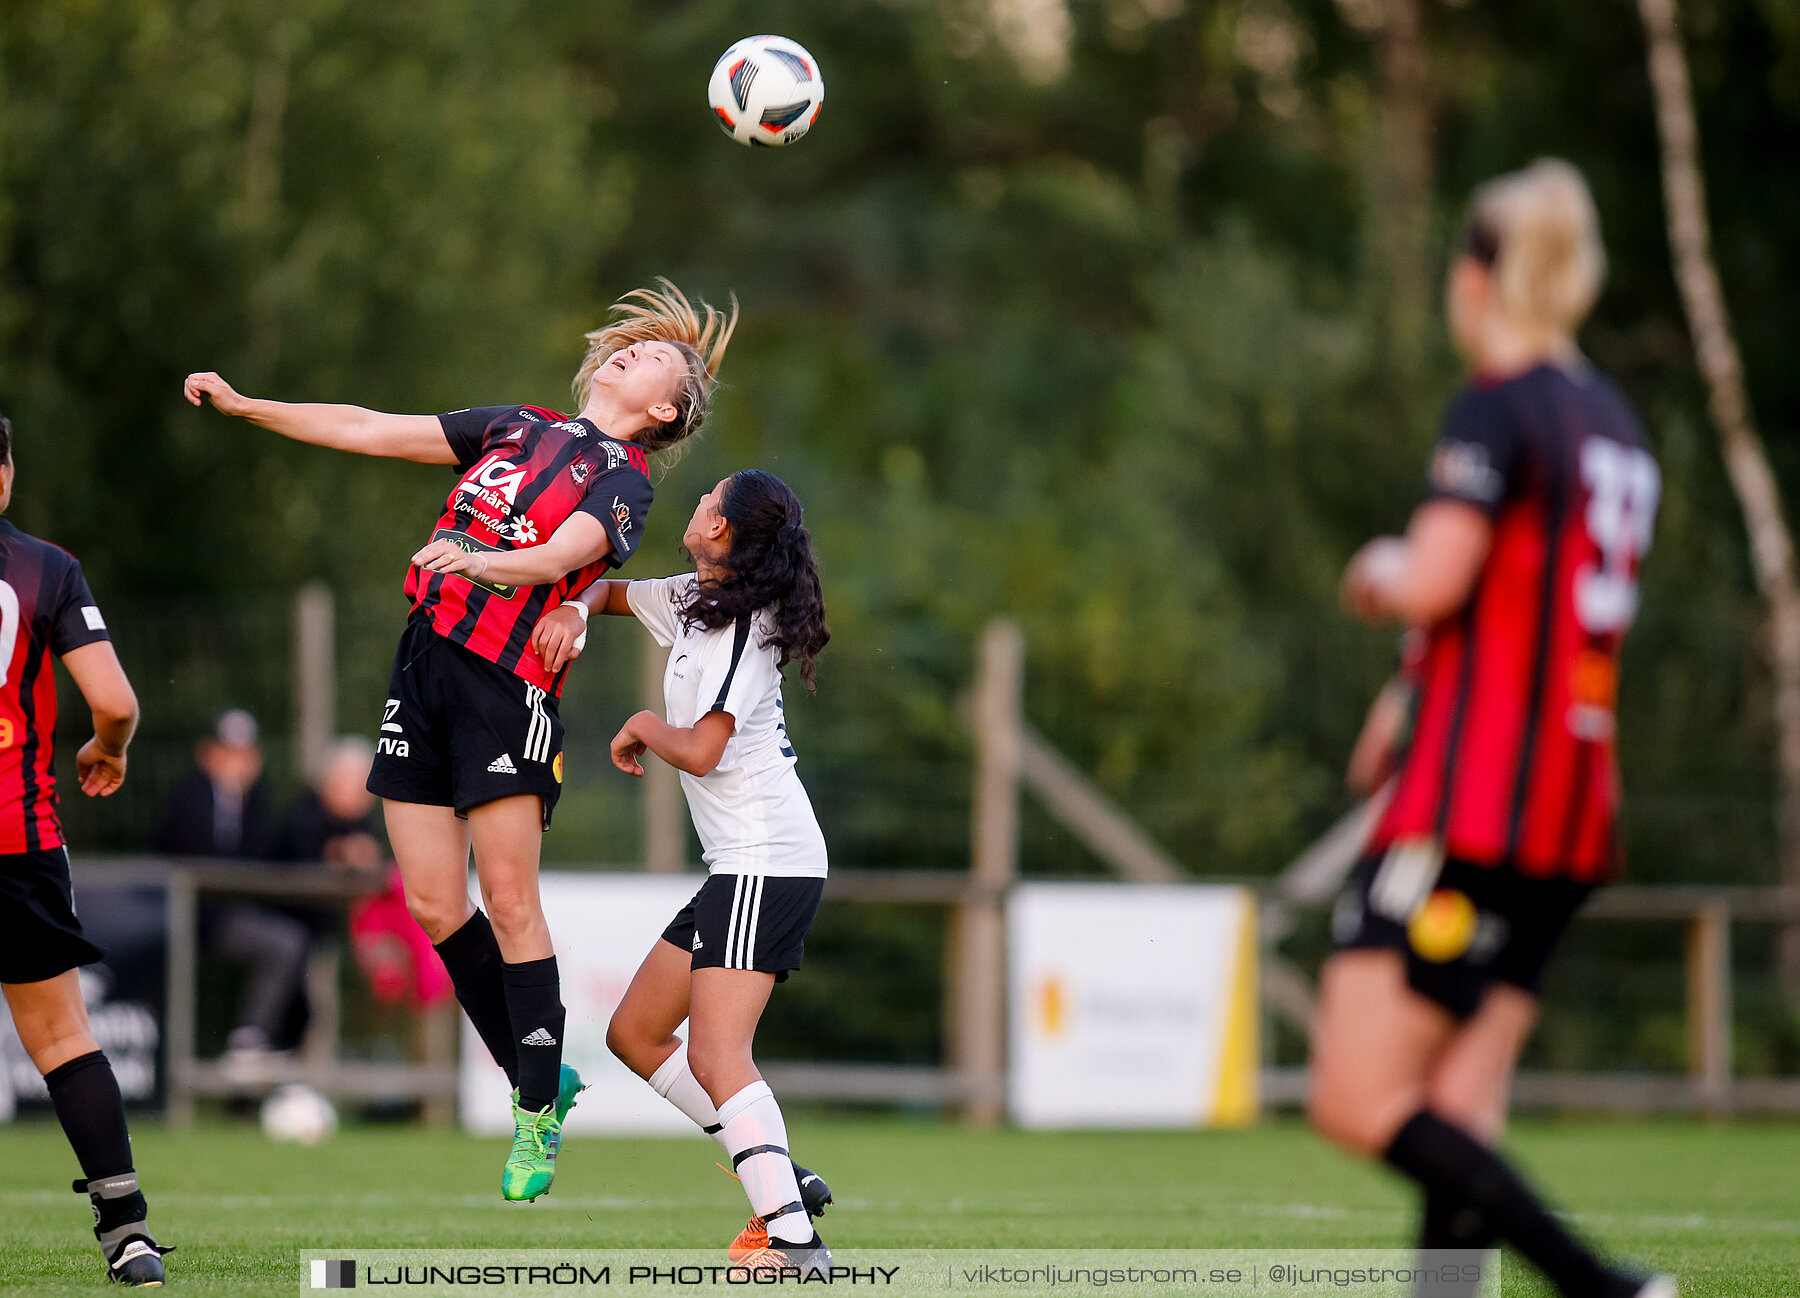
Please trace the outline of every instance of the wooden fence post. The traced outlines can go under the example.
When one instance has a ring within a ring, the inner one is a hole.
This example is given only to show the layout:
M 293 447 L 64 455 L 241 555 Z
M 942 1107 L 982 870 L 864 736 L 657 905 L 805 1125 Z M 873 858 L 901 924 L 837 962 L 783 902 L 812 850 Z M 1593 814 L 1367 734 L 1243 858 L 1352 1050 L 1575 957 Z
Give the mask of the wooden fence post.
M 197 976 L 198 906 L 196 890 L 187 872 L 178 869 L 171 872 L 166 885 L 167 924 L 166 1025 L 164 1042 L 165 1058 L 165 1120 L 170 1126 L 183 1127 L 192 1124 L 195 1115 L 194 1076 L 195 1065 Z
M 422 1063 L 427 1069 L 442 1068 L 454 1072 L 460 1065 L 460 1035 L 463 1019 L 458 1005 L 453 1000 L 420 1012 L 417 1019 Z M 457 1096 L 438 1093 L 425 1098 L 422 1107 L 422 1120 L 427 1127 L 439 1128 L 451 1126 L 457 1121 Z
M 1690 1073 L 1698 1092 L 1698 1105 L 1704 1112 L 1723 1113 L 1729 1109 L 1732 1078 L 1732 1011 L 1730 914 L 1725 905 L 1714 903 L 1698 909 L 1690 922 L 1686 950 L 1688 1052 Z
M 976 887 L 971 897 L 953 912 L 949 937 L 949 1060 L 966 1082 L 965 1121 L 983 1126 L 999 1121 L 1004 1112 L 1006 1015 L 1005 893 L 1017 876 L 1023 681 L 1023 639 L 1017 624 L 999 619 L 983 631 L 973 705 L 976 767 L 972 833 L 972 874 Z
M 333 591 L 322 582 L 309 582 L 296 592 L 292 609 L 295 776 L 308 783 L 315 776 L 336 735 L 335 609 Z

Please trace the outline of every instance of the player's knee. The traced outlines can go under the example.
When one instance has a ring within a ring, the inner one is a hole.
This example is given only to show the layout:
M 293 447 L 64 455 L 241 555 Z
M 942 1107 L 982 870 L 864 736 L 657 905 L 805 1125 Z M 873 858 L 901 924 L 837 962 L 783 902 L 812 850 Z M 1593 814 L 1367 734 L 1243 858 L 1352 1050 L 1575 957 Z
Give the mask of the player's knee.
M 1334 1143 L 1338 1141 L 1337 1107 L 1332 1098 L 1315 1085 L 1306 1097 L 1305 1114 L 1309 1126 L 1320 1136 Z
M 1308 1076 L 1308 1085 L 1304 1103 L 1304 1113 L 1309 1126 L 1319 1135 L 1329 1140 L 1335 1140 L 1334 1129 L 1339 1106 L 1337 1097 L 1340 1088 L 1328 1063 L 1328 1055 L 1315 1040 Z
M 626 1014 L 615 1013 L 609 1022 L 605 1036 L 606 1045 L 610 1052 L 634 1071 L 640 1071 L 635 1063 L 644 1044 L 644 1035 Z
M 1370 1126 L 1356 1115 L 1340 1106 L 1328 1104 L 1310 1104 L 1307 1115 L 1309 1123 L 1315 1132 L 1328 1141 L 1348 1151 L 1366 1156 L 1374 1156 L 1380 1152 L 1381 1144 L 1372 1138 Z
M 1307 1098 L 1306 1117 L 1313 1130 L 1328 1141 L 1352 1152 L 1371 1157 L 1378 1155 L 1387 1143 L 1380 1130 L 1381 1118 L 1377 1109 L 1342 1093 L 1328 1084 L 1322 1085 L 1316 1081 Z
M 689 1041 L 689 1066 L 697 1082 L 710 1095 L 739 1062 L 736 1051 L 721 1048 L 710 1043 L 696 1043 Z
M 709 1052 L 698 1049 L 690 1040 L 688 1061 L 690 1070 L 701 1087 L 710 1093 L 711 1083 L 718 1073 L 716 1060 Z
M 41 1075 L 46 1075 L 62 1064 L 99 1049 L 86 1025 L 71 1017 L 54 1016 L 17 1021 L 15 1026 L 23 1046 Z
M 1505 1095 L 1491 1086 L 1473 1083 L 1467 1078 L 1435 1078 L 1427 1094 L 1427 1103 L 1434 1113 L 1485 1143 L 1495 1142 L 1504 1130 L 1506 1115 Z
M 433 944 L 441 943 L 465 923 L 469 912 L 467 897 L 431 894 L 423 891 L 408 890 L 406 896 L 407 909 Z
M 489 918 L 497 932 L 504 934 L 525 933 L 545 924 L 536 889 L 501 885 L 485 889 L 484 897 Z

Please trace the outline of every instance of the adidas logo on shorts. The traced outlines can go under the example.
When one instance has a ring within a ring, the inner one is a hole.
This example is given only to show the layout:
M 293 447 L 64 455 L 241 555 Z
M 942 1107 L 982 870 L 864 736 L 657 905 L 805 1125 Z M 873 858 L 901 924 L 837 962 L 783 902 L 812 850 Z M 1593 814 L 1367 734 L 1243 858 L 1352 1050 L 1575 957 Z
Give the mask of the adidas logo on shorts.
M 700 951 L 703 947 L 702 939 L 697 931 L 693 937 L 691 949 L 694 951 Z
M 488 773 L 517 774 L 518 771 L 511 758 L 509 753 L 504 753 L 487 766 Z
M 532 1046 L 554 1046 L 558 1044 L 555 1038 L 544 1028 L 540 1027 L 521 1039 L 520 1044 Z

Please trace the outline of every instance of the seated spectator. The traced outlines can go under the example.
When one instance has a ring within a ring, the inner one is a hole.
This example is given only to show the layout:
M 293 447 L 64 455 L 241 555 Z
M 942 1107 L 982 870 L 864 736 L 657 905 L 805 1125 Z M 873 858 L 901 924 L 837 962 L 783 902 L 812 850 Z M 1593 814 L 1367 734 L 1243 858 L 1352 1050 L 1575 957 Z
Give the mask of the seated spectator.
M 375 798 L 365 787 L 375 754 L 372 744 L 362 737 L 347 736 L 336 741 L 328 752 L 311 787 L 297 799 L 275 837 L 272 859 L 302 863 L 325 863 L 339 870 L 368 875 L 372 885 L 379 880 L 388 856 L 376 833 Z M 290 904 L 280 909 L 305 925 L 314 942 L 338 933 L 343 918 L 340 908 Z M 290 1003 L 277 1041 L 301 1040 L 310 1014 L 303 995 Z
M 300 862 L 325 862 L 338 869 L 369 874 L 371 882 L 383 881 L 383 890 L 358 899 L 350 908 L 349 937 L 351 948 L 377 1003 L 425 1010 L 449 1002 L 453 993 L 449 977 L 432 944 L 409 912 L 399 874 L 377 836 L 376 797 L 366 789 L 375 747 L 365 737 L 341 737 L 331 748 L 312 787 L 296 801 L 276 838 L 275 858 Z M 336 910 L 294 908 L 292 912 L 320 936 L 336 931 L 341 914 Z
M 295 803 L 277 836 L 273 856 L 278 860 L 324 862 L 345 869 L 374 872 L 384 864 L 386 857 L 376 833 L 375 798 L 365 787 L 373 760 L 373 746 L 364 738 L 352 736 L 339 739 L 331 748 L 312 787 Z
M 272 846 L 268 796 L 262 781 L 263 758 L 257 723 L 249 712 L 235 708 L 220 715 L 213 732 L 196 747 L 195 766 L 173 793 L 154 840 L 155 850 L 166 855 L 234 859 L 266 859 Z M 252 1061 L 267 1054 L 277 1043 L 295 997 L 301 997 L 310 935 L 307 924 L 270 906 L 251 901 L 217 898 L 202 905 L 200 917 L 200 953 L 246 968 L 247 980 L 227 1043 L 228 1063 Z
M 232 708 L 217 719 L 213 732 L 196 746 L 194 763 L 170 797 L 155 837 L 155 850 L 170 855 L 224 858 L 258 859 L 267 857 L 272 836 L 271 815 L 266 785 L 261 778 L 263 765 L 258 723 L 248 711 Z

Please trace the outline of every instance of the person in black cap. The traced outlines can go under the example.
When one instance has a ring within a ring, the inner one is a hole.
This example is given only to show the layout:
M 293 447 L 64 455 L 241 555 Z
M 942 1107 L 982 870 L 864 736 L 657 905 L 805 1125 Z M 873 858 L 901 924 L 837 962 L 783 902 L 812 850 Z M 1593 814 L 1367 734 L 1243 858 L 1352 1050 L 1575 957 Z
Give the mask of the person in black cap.
M 153 843 L 157 851 L 168 856 L 255 860 L 269 857 L 273 844 L 269 800 L 262 778 L 263 760 L 258 723 L 248 711 L 234 708 L 220 715 L 211 733 L 196 746 L 195 764 L 170 799 Z M 311 935 L 305 922 L 261 903 L 244 900 L 223 900 L 203 905 L 200 918 L 200 953 L 245 968 L 247 979 L 227 1045 L 227 1064 L 243 1072 L 279 1045 L 291 1004 L 302 995 L 305 963 Z

